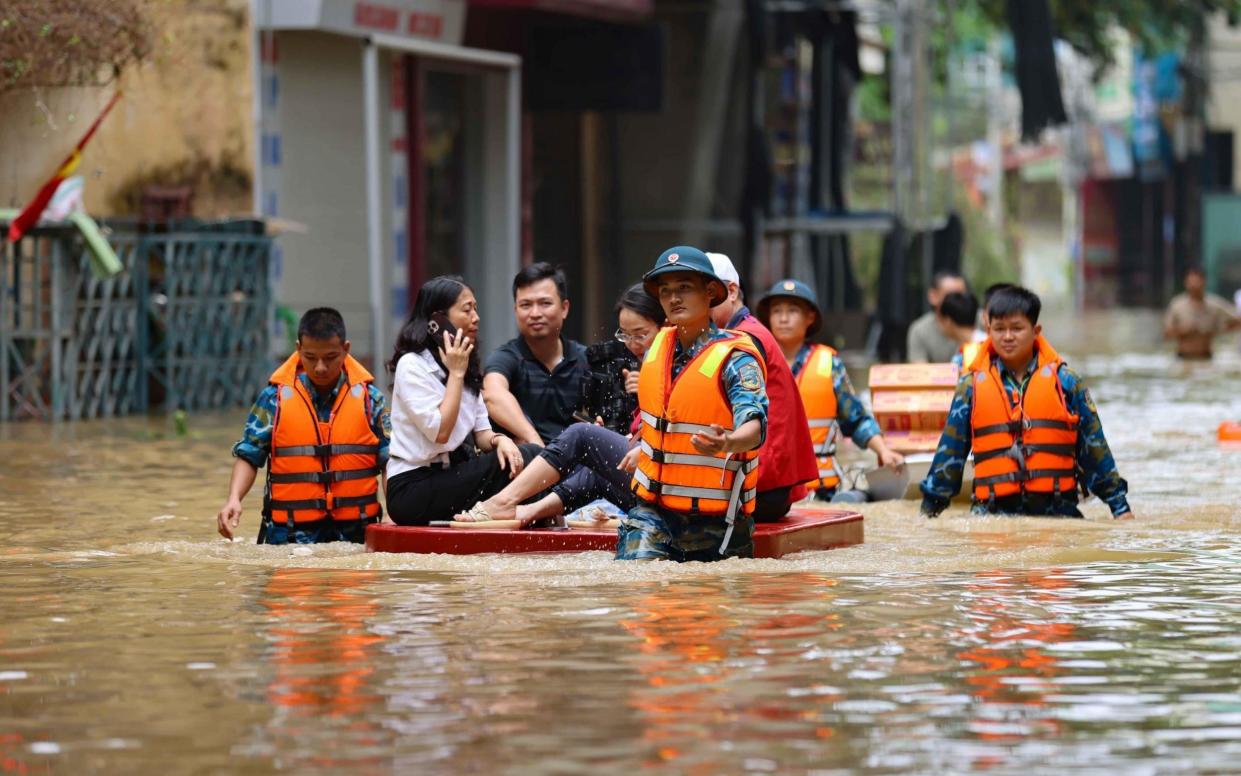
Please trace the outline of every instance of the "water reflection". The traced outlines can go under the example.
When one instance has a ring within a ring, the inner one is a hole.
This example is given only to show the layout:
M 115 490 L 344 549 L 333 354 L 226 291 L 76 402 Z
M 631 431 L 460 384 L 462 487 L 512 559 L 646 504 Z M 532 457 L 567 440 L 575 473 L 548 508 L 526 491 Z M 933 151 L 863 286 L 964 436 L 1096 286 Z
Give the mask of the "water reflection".
M 372 684 L 384 638 L 370 626 L 381 607 L 373 589 L 378 574 L 366 571 L 326 571 L 292 568 L 275 568 L 259 597 L 261 637 L 268 643 L 260 657 L 271 675 L 264 692 L 272 715 L 263 732 L 264 748 L 281 753 L 278 760 L 301 767 L 328 768 L 372 768 L 385 760 L 382 756 L 358 757 L 356 752 L 370 750 L 383 738 L 378 720 L 382 697 Z M 334 731 L 334 741 L 326 742 L 321 739 L 325 728 Z
M 702 565 L 618 564 L 604 552 L 557 557 L 370 556 L 353 547 L 275 548 L 219 541 L 213 528 L 237 416 L 192 417 L 190 436 L 178 438 L 159 419 L 0 428 L 0 516 L 8 537 L 0 562 L 0 774 L 55 772 L 467 772 L 614 773 L 618 772 L 1089 773 L 1235 772 L 1241 753 L 1241 487 L 1235 477 L 1241 454 L 1216 447 L 1213 433 L 1221 417 L 1241 417 L 1241 357 L 1223 350 L 1215 365 L 1189 370 L 1144 344 L 1121 356 L 1106 352 L 1150 327 L 1102 319 L 1078 328 L 1079 344 L 1064 340 L 1072 362 L 1087 378 L 1140 517 L 1130 524 L 1111 523 L 1099 504 L 1086 504 L 1087 521 L 972 518 L 959 509 L 936 521 L 918 521 L 915 503 L 868 504 L 865 546 L 784 559 Z

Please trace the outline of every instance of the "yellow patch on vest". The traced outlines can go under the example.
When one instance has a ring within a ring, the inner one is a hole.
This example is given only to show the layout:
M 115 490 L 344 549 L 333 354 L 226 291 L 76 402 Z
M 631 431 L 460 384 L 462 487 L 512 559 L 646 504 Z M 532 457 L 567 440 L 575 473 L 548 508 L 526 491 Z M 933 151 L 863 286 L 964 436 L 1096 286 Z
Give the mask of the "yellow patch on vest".
M 662 348 L 664 342 L 667 338 L 667 334 L 663 332 L 658 333 L 647 352 L 645 358 L 645 363 L 652 363 L 656 361 Z
M 714 377 L 723 361 L 728 354 L 731 348 L 726 344 L 720 344 L 712 347 L 711 351 L 705 357 L 702 364 L 699 368 L 699 372 L 703 375 L 709 378 Z
M 821 351 L 818 359 L 817 372 L 820 377 L 830 377 L 832 370 L 832 355 L 826 351 Z

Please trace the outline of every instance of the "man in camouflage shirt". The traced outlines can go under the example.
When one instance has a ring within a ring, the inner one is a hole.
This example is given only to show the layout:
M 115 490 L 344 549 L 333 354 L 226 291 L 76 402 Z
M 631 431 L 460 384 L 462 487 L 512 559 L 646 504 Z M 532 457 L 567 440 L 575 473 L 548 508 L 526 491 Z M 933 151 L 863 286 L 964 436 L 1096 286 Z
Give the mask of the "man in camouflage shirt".
M 1133 518 L 1127 499 L 1127 482 L 1119 475 L 1095 406 L 1081 378 L 1067 365 L 1060 363 L 1056 375 L 1068 412 L 1078 417 L 1074 456 L 1078 486 L 1103 500 L 1117 519 Z M 988 305 L 990 339 L 986 344 L 1000 376 L 1006 395 L 1024 397 L 1038 366 L 1037 342 L 1042 328 L 1036 324 L 1041 305 L 1037 296 L 1021 287 L 999 291 Z M 958 383 L 947 421 L 927 477 L 921 484 L 923 496 L 921 511 L 926 517 L 937 517 L 960 490 L 964 468 L 973 446 L 973 420 L 976 371 L 966 371 Z M 977 514 L 1018 514 L 1082 518 L 1076 492 L 1054 494 L 1027 492 L 1024 487 L 1018 494 L 982 501 L 975 497 L 971 511 Z M 1014 369 L 1011 364 L 1025 364 Z

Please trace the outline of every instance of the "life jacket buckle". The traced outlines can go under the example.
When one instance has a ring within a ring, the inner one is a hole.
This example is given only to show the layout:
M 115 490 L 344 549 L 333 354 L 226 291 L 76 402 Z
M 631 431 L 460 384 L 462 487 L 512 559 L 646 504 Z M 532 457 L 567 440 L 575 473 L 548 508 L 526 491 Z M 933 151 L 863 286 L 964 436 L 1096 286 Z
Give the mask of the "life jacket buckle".
M 1026 469 L 1026 455 L 1019 443 L 1014 442 L 1007 454 L 1009 458 L 1016 462 L 1020 469 Z

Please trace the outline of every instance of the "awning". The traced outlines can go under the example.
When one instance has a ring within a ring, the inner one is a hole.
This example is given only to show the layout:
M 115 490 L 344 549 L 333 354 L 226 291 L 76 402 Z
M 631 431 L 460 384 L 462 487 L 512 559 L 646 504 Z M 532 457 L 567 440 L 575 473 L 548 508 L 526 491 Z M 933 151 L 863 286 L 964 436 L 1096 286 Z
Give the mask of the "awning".
M 565 14 L 588 18 L 615 21 L 636 21 L 648 18 L 653 13 L 654 5 L 653 0 L 469 0 L 470 7 L 540 11 Z

